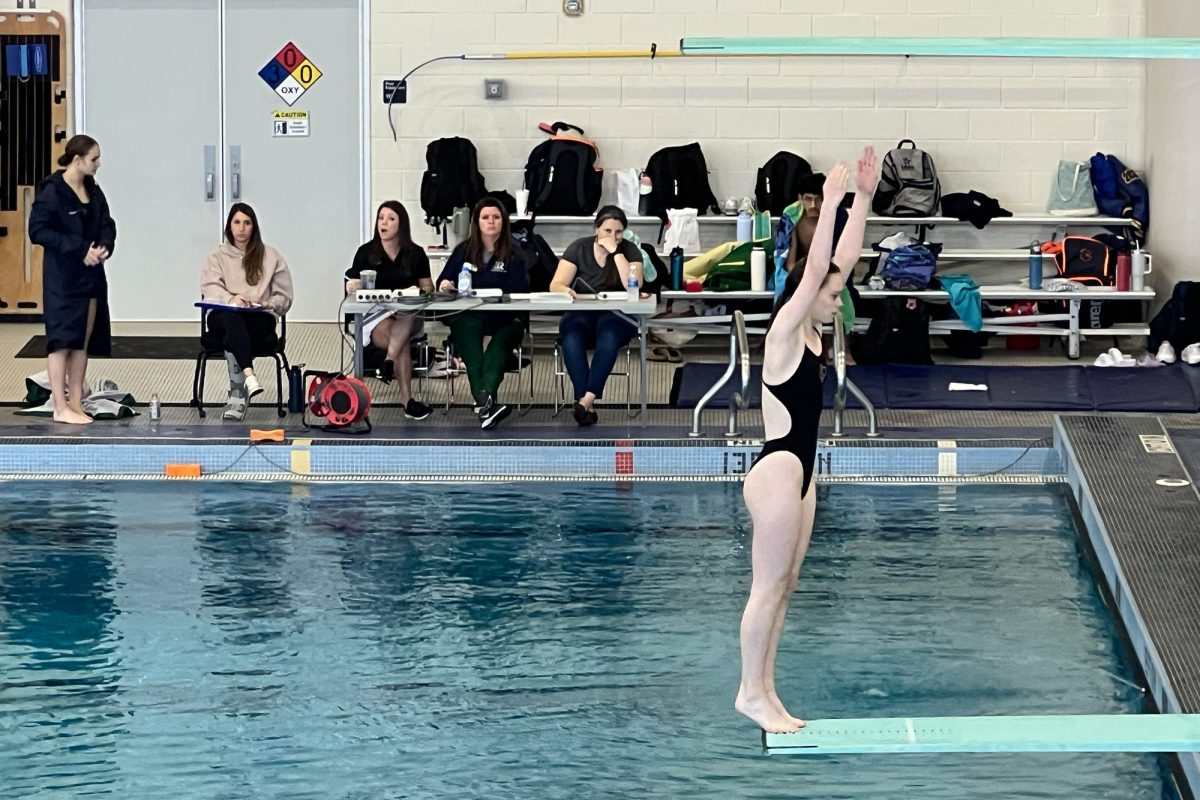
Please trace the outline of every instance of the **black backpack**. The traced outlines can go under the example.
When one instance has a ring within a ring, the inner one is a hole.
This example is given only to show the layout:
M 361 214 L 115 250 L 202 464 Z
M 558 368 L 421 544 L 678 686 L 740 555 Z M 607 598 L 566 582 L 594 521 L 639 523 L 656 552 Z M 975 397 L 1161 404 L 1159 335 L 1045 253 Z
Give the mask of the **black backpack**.
M 452 216 L 455 208 L 464 207 L 471 208 L 486 192 L 482 175 L 478 171 L 476 148 L 469 139 L 458 137 L 438 139 L 429 143 L 426 153 L 427 168 L 422 177 L 421 192 L 421 206 L 426 215 L 425 222 L 436 228 Z
M 867 308 L 863 312 L 871 312 L 872 320 L 866 332 L 851 339 L 850 346 L 856 364 L 904 363 L 929 365 L 933 364 L 930 351 L 929 326 L 931 313 L 927 303 L 916 299 L 914 308 L 907 307 L 909 298 L 893 296 L 882 300 L 876 310 Z
M 788 151 L 780 151 L 773 156 L 758 170 L 755 191 L 755 201 L 759 211 L 768 211 L 773 216 L 780 216 L 785 208 L 799 199 L 801 181 L 806 176 L 812 174 L 811 164 L 801 157 Z
M 512 230 L 513 239 L 525 257 L 531 292 L 547 292 L 556 269 L 559 260 L 545 239 L 534 231 L 534 224 L 526 219 L 513 223 Z
M 1171 297 L 1150 323 L 1149 351 L 1155 352 L 1164 341 L 1169 341 L 1177 351 L 1200 340 L 1200 282 L 1182 281 L 1176 284 Z M 1113 303 L 1110 305 L 1135 305 L 1132 303 Z
M 651 156 L 644 172 L 651 182 L 651 192 L 646 197 L 645 214 L 658 217 L 666 222 L 668 209 L 695 208 L 699 215 L 704 215 L 711 209 L 714 214 L 721 214 L 721 210 L 709 184 L 706 162 L 699 143 L 692 143 L 687 145 L 662 148 Z
M 532 214 L 553 214 L 573 216 L 589 216 L 596 211 L 600 199 L 603 170 L 596 167 L 597 149 L 594 143 L 583 138 L 584 130 L 561 121 L 540 127 L 552 137 L 533 148 L 525 167 L 525 187 L 529 192 L 528 208 Z M 579 136 L 562 134 L 569 130 L 577 131 Z

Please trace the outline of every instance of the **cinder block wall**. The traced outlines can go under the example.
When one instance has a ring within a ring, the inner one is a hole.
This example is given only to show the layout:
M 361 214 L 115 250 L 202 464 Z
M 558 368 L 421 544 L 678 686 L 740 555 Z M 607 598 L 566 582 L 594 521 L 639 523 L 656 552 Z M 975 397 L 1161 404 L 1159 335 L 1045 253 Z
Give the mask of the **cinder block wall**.
M 426 143 L 441 136 L 464 135 L 475 141 L 488 188 L 516 190 L 529 150 L 544 137 L 536 129 L 537 122 L 563 120 L 580 125 L 598 142 L 602 167 L 641 167 L 656 148 L 697 140 L 703 144 L 717 197 L 752 195 L 755 170 L 778 149 L 790 149 L 822 167 L 867 142 L 886 149 L 909 137 L 934 154 L 946 191 L 982 189 L 1016 213 L 1044 212 L 1053 171 L 1060 158 L 1084 159 L 1098 150 L 1116 153 L 1132 166 L 1144 166 L 1145 67 L 1140 61 L 864 57 L 706 58 L 606 61 L 485 62 L 447 61 L 425 67 L 410 80 L 408 103 L 391 108 L 398 139 L 392 139 L 380 84 L 437 55 L 536 49 L 674 47 L 683 36 L 1141 36 L 1145 31 L 1146 0 L 748 0 L 586 0 L 582 18 L 565 17 L 559 0 L 372 0 L 373 197 L 402 199 L 419 220 L 419 189 Z M 504 101 L 484 100 L 484 77 L 506 78 L 508 95 Z M 417 237 L 431 242 L 432 230 L 417 224 Z

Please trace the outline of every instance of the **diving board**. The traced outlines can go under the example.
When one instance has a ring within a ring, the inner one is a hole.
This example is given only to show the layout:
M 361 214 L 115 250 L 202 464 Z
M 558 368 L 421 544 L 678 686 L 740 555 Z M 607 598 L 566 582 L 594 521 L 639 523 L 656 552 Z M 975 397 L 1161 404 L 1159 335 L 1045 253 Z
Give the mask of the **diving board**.
M 1003 716 L 810 720 L 805 728 L 795 733 L 763 733 L 763 745 L 768 754 L 802 755 L 884 753 L 1082 752 L 1200 752 L 1200 714 L 1131 714 L 1107 715 Z
M 1200 38 L 1142 37 L 1089 38 L 1083 37 L 1020 37 L 689 37 L 681 39 L 680 50 L 684 56 L 788 56 L 811 55 L 860 56 L 942 56 L 1133 59 L 1200 59 Z

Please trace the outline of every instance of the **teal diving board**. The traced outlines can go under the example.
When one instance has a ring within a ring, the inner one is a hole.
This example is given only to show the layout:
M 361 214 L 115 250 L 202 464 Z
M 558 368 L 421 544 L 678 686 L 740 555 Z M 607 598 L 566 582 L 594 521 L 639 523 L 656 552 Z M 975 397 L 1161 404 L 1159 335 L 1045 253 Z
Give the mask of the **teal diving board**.
M 908 38 L 884 37 L 688 37 L 681 40 L 680 49 L 684 56 L 772 56 L 826 55 L 841 56 L 940 56 L 1140 59 L 1200 59 L 1200 38 L 1132 37 L 1106 38 L 1042 37 L 995 37 L 989 38 L 947 37 Z
M 995 752 L 1200 752 L 1200 714 L 1121 714 L 1110 715 L 1003 716 L 810 720 L 806 727 L 795 733 L 763 733 L 763 744 L 768 754 L 815 755 L 838 753 L 972 753 Z

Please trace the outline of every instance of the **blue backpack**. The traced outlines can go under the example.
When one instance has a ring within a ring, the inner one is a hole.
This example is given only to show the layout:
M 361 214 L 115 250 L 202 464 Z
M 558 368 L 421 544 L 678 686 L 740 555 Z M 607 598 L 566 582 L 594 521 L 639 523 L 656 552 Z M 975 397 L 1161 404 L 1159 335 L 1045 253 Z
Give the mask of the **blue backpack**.
M 1128 168 L 1115 156 L 1098 153 L 1090 159 L 1091 175 L 1094 196 L 1098 211 L 1105 216 L 1129 218 L 1133 234 L 1132 238 L 1139 243 L 1145 241 L 1149 225 L 1149 194 L 1147 185 L 1137 172 Z
M 899 247 L 887 254 L 881 275 L 888 290 L 919 291 L 927 289 L 936 269 L 938 247 L 931 248 L 921 243 Z

